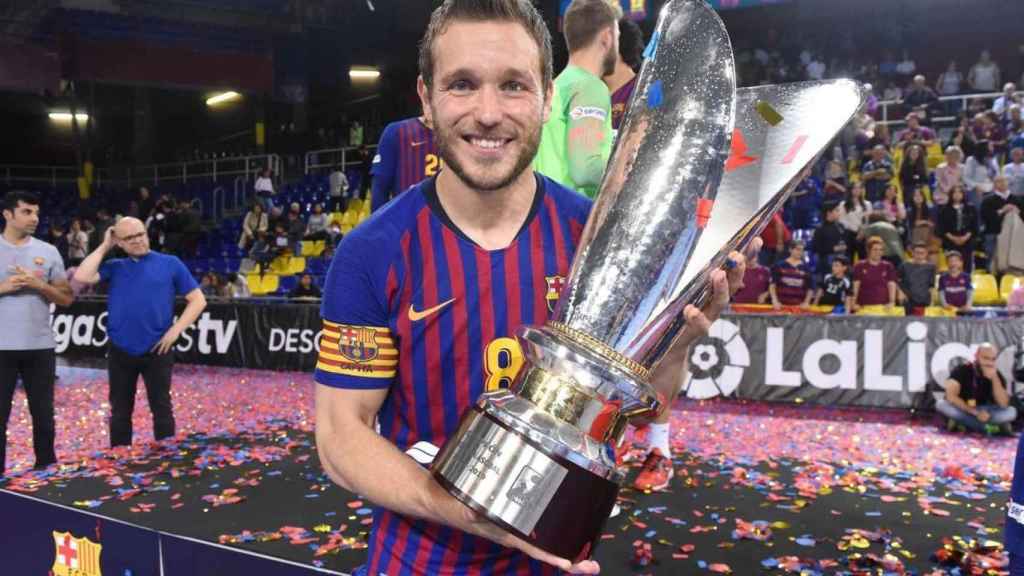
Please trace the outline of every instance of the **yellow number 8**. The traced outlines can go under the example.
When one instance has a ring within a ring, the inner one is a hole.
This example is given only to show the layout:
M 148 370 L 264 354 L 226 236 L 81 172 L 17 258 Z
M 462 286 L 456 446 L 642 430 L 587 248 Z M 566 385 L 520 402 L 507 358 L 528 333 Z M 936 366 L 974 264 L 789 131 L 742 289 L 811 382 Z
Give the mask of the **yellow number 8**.
M 523 354 L 518 342 L 515 338 L 504 337 L 493 340 L 487 347 L 485 357 L 485 369 L 487 376 L 485 391 L 490 392 L 500 389 L 506 389 L 510 386 L 523 363 Z

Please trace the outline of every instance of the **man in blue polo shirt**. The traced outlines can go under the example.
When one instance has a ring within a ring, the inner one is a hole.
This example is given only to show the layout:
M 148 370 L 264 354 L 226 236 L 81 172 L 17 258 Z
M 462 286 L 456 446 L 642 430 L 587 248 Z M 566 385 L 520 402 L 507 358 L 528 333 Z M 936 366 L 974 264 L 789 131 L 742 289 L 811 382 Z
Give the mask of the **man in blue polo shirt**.
M 157 440 L 174 436 L 175 426 L 170 395 L 171 376 L 174 360 L 172 348 L 182 332 L 198 318 L 206 305 L 206 300 L 193 277 L 178 257 L 150 250 L 146 228 L 140 220 L 131 217 L 122 219 L 108 231 L 102 244 L 85 259 L 75 273 L 75 279 L 86 284 L 94 284 L 102 280 L 109 283 L 108 312 L 108 332 L 111 343 L 108 359 L 111 410 L 110 427 L 111 446 L 130 445 L 132 440 L 132 415 L 138 376 L 143 377 L 154 422 L 154 435 Z M 174 322 L 174 298 L 183 294 L 188 304 L 178 319 Z M 102 261 L 115 244 L 124 251 L 128 257 Z

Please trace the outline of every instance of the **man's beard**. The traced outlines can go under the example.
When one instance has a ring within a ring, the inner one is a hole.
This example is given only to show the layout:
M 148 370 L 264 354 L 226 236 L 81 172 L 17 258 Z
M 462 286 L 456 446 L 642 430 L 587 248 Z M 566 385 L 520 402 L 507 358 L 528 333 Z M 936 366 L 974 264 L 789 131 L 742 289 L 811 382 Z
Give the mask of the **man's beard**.
M 476 190 L 488 192 L 501 189 L 510 185 L 525 171 L 530 167 L 536 155 L 539 146 L 542 126 L 538 124 L 537 129 L 527 133 L 522 141 L 522 151 L 516 160 L 511 170 L 506 174 L 495 180 L 485 180 L 472 176 L 460 162 L 455 153 L 455 141 L 461 138 L 449 127 L 435 124 L 434 128 L 435 142 L 439 155 L 447 168 L 452 170 L 455 175 L 466 184 Z
M 602 63 L 602 77 L 606 77 L 612 75 L 615 71 L 616 66 L 618 59 L 618 47 L 612 46 L 605 55 L 605 57 Z

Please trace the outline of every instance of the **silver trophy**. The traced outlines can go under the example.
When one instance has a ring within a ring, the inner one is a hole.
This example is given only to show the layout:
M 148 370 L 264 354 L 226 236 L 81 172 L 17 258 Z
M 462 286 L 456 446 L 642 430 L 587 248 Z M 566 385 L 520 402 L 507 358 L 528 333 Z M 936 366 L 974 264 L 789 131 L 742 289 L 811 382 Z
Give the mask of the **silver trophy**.
M 852 117 L 862 103 L 861 90 L 851 81 L 835 81 L 736 90 L 731 42 L 718 15 L 702 0 L 671 0 L 663 8 L 598 197 L 581 238 L 569 277 L 551 321 L 542 327 L 524 327 L 518 335 L 527 360 L 509 390 L 484 394 L 463 416 L 459 428 L 441 450 L 431 469 L 435 478 L 455 497 L 500 527 L 558 556 L 578 560 L 588 557 L 613 506 L 624 474 L 616 468 L 613 450 L 631 417 L 658 411 L 662 402 L 649 384 L 649 374 L 685 327 L 681 312 L 687 304 L 703 305 L 709 293 L 709 273 L 724 265 L 729 251 L 743 249 L 759 232 L 796 184 L 802 171 Z

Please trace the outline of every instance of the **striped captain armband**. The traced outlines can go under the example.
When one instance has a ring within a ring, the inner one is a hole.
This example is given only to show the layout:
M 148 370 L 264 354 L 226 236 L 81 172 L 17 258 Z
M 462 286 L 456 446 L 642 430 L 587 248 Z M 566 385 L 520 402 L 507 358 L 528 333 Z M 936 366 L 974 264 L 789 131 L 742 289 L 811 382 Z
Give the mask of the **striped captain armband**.
M 317 369 L 327 373 L 368 378 L 391 378 L 395 377 L 398 361 L 398 354 L 390 330 L 385 327 L 359 326 L 334 323 L 324 320 Z
M 1009 517 L 1015 521 L 1020 524 L 1024 524 L 1024 506 L 1011 500 L 1009 504 L 1007 512 Z

